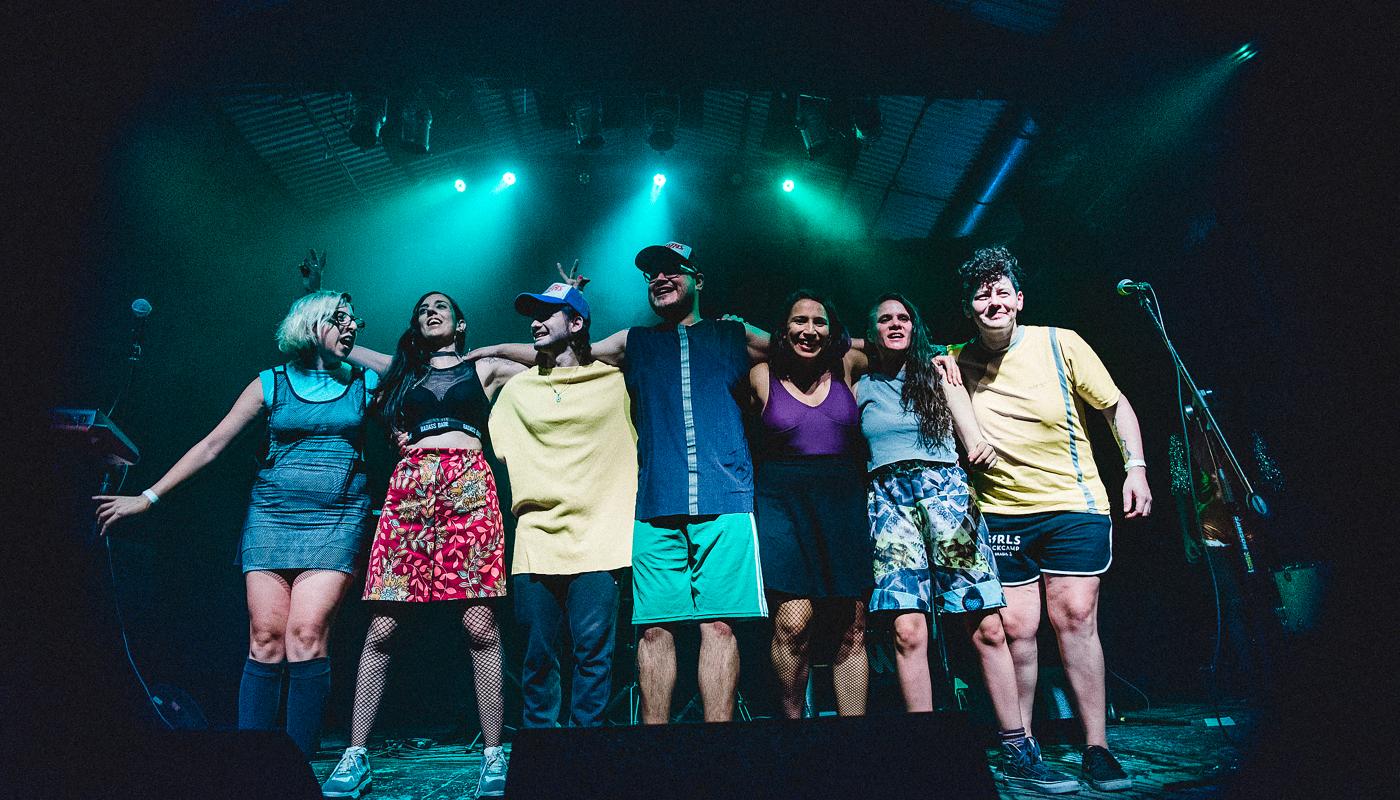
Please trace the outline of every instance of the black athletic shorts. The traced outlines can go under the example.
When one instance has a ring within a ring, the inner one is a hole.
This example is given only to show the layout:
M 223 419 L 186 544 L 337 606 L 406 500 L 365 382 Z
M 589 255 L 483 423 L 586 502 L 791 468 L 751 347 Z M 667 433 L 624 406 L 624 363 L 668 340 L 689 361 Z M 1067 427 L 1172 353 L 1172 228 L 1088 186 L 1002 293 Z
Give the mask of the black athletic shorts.
M 1076 512 L 1045 512 L 1025 515 L 983 514 L 990 536 L 991 545 L 996 558 L 998 572 L 1003 586 L 1016 586 L 1035 582 L 1042 574 L 1061 575 L 1099 575 L 1107 570 L 1112 560 L 1112 521 L 1108 515 Z

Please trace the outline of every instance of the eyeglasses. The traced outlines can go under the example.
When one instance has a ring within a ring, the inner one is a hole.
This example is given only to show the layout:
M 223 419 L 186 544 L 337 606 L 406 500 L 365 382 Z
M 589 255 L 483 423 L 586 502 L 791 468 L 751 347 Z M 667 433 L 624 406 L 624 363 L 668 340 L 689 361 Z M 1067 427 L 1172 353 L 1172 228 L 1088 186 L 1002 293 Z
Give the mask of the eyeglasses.
M 327 320 L 340 329 L 346 329 L 352 321 L 358 329 L 362 329 L 366 327 L 365 320 L 342 311 L 335 311 Z
M 655 271 L 650 271 L 644 270 L 642 274 L 647 282 L 650 282 L 661 276 L 667 276 L 678 277 L 683 275 L 692 277 L 698 274 L 696 270 L 682 265 L 676 265 L 661 268 Z

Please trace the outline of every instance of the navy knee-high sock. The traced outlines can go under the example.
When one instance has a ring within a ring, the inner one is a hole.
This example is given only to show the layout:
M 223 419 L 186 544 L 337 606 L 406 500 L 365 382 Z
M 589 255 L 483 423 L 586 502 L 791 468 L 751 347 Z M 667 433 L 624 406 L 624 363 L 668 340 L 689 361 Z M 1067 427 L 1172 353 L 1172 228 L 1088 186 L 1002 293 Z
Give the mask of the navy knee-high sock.
M 286 716 L 286 730 L 289 735 L 308 758 L 314 756 L 320 745 L 320 734 L 325 704 L 330 688 L 329 658 L 323 657 L 299 662 L 288 662 L 289 683 Z
M 280 697 L 284 663 L 265 663 L 248 658 L 245 663 L 239 689 L 238 706 L 238 729 L 268 730 L 275 728 Z

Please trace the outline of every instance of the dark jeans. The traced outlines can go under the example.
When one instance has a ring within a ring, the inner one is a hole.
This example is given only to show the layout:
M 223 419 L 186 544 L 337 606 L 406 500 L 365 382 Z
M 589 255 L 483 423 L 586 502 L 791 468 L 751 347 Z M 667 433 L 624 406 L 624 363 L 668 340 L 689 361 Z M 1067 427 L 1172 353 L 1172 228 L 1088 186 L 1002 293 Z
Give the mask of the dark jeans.
M 575 575 L 516 574 L 514 592 L 515 614 L 526 635 L 526 647 L 521 679 L 524 704 L 523 723 L 526 728 L 554 727 L 558 719 L 561 701 L 558 647 L 562 623 L 567 622 L 573 644 L 574 667 L 571 689 L 570 726 L 575 727 L 601 726 L 610 694 L 615 628 L 619 593 L 617 580 L 611 572 L 589 572 Z

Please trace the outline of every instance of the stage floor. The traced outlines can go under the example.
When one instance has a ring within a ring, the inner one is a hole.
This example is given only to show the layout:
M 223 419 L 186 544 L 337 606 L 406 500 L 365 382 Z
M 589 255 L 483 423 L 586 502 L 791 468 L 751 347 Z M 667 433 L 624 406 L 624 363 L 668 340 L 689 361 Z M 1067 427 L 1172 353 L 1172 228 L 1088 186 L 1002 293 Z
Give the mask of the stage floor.
M 1253 712 L 1240 705 L 1223 706 L 1218 713 L 1235 724 L 1221 727 L 1206 724 L 1215 714 L 1208 706 L 1176 704 L 1128 715 L 1128 722 L 1109 725 L 1108 734 L 1112 750 L 1136 782 L 1132 790 L 1105 794 L 1082 784 L 1078 798 L 1167 798 L 1179 800 L 1220 796 L 1222 780 L 1235 763 L 1252 728 Z M 390 737 L 375 737 L 370 751 L 374 785 L 366 796 L 375 800 L 446 800 L 472 796 L 481 764 L 480 751 L 468 752 L 464 741 L 443 743 L 430 739 L 405 739 Z M 1078 753 L 1074 745 L 1043 741 L 1044 754 L 1053 767 L 1078 776 Z M 323 781 L 336 764 L 341 750 L 329 741 L 312 765 L 318 779 Z M 1011 790 L 998 782 L 998 790 L 1002 799 L 1041 798 L 1045 795 Z M 989 761 L 995 770 L 999 760 L 995 749 L 988 749 Z

